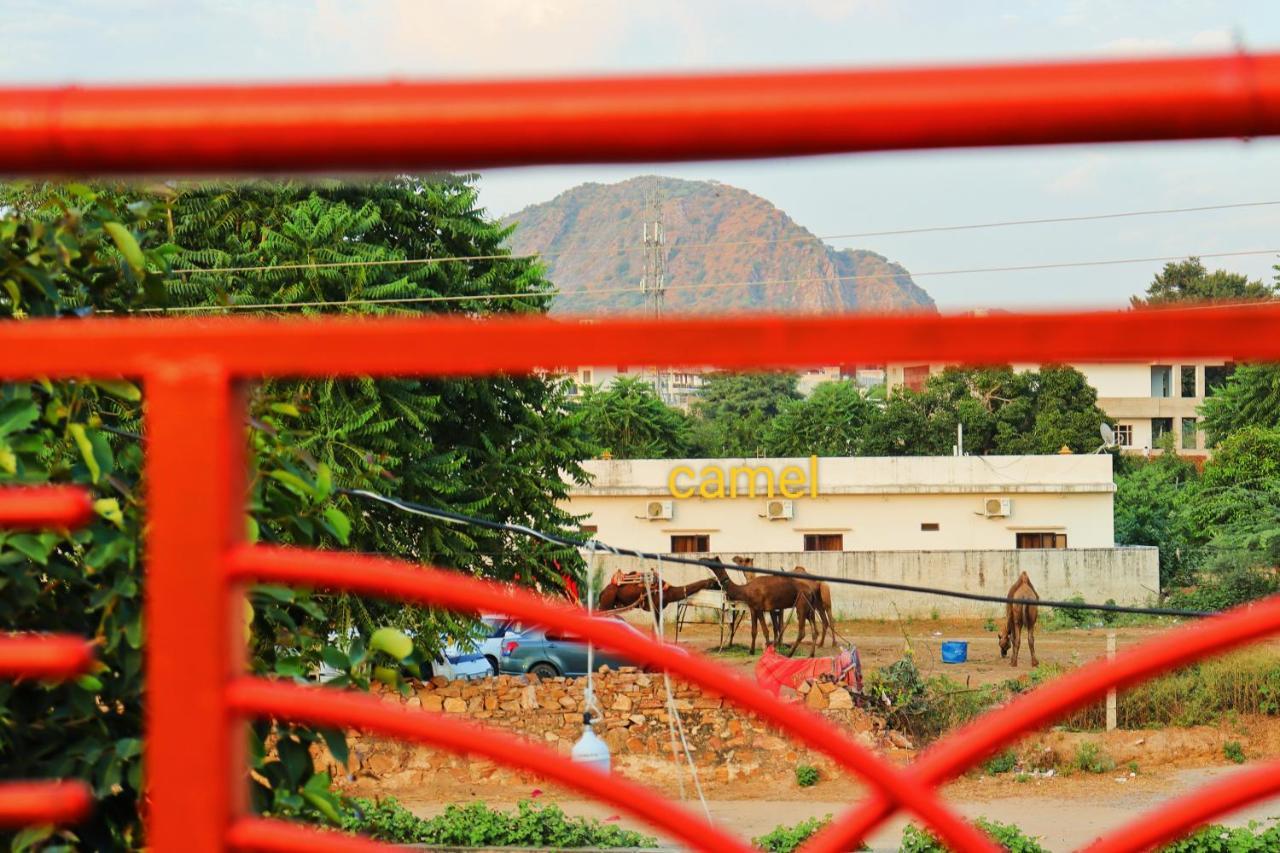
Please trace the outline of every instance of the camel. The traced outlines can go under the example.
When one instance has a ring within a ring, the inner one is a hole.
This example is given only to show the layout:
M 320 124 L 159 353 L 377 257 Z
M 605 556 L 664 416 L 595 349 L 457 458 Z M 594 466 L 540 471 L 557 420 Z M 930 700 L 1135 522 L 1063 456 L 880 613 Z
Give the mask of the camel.
M 1022 634 L 1025 629 L 1033 668 L 1039 664 L 1035 651 L 1034 632 L 1039 609 L 1036 605 L 1008 603 L 1006 607 L 1006 624 L 1004 630 L 999 633 L 999 645 L 1002 657 L 1006 657 L 1011 644 L 1013 649 L 1011 667 L 1017 667 Z M 1033 599 L 1038 601 L 1039 597 L 1026 572 L 1022 572 L 1008 594 L 1009 599 Z
M 795 607 L 801 591 L 799 584 L 804 583 L 793 578 L 771 575 L 755 578 L 745 584 L 738 584 L 731 581 L 722 566 L 713 566 L 711 570 L 728 599 L 745 603 L 751 612 L 752 636 L 750 654 L 754 656 L 759 628 L 763 622 L 766 645 L 769 641 L 769 625 L 765 618 L 766 614 Z
M 617 572 L 602 590 L 597 603 L 597 609 L 603 612 L 625 609 L 637 606 L 647 611 L 650 607 L 650 594 L 646 594 L 646 586 L 644 580 L 632 580 L 621 572 Z M 664 583 L 660 595 L 656 585 L 650 588 L 653 602 L 656 607 L 660 597 L 663 610 L 666 605 L 686 599 L 700 591 L 716 586 L 718 581 L 712 579 L 705 579 L 681 586 L 672 586 Z
M 814 656 L 818 645 L 825 646 L 828 629 L 831 634 L 832 645 L 836 646 L 837 638 L 833 623 L 830 587 L 826 582 L 798 581 L 801 593 L 794 604 L 797 614 L 799 629 L 798 637 L 790 649 L 789 656 L 793 656 L 805 637 L 805 622 L 809 622 L 814 640 L 811 644 L 810 657 Z M 771 611 L 775 644 L 781 647 L 785 628 L 783 617 L 785 608 Z M 739 566 L 750 567 L 754 565 L 752 558 L 735 556 L 732 561 Z M 807 574 L 807 570 L 800 565 L 792 569 L 793 574 Z M 817 621 L 819 617 L 823 621 L 820 641 Z

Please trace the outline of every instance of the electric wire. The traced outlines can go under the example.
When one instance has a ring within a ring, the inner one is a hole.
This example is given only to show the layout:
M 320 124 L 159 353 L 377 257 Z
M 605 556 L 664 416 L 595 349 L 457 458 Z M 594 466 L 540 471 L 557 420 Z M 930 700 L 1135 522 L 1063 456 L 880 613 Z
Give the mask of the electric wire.
M 516 532 L 535 537 L 549 543 L 579 549 L 601 548 L 617 556 L 628 556 L 646 560 L 663 560 L 667 562 L 698 566 L 708 569 L 737 570 L 753 574 L 796 577 L 791 571 L 726 563 L 717 559 L 681 557 L 675 554 L 663 554 L 610 545 L 596 539 L 580 540 L 531 528 L 523 525 L 500 522 L 428 506 L 362 489 L 335 489 L 339 492 L 382 502 L 407 512 L 445 522 L 508 532 Z M 1041 599 L 1015 599 L 1010 597 L 883 581 L 806 573 L 804 580 L 882 589 L 999 604 L 1024 604 L 1063 609 L 1191 618 L 1214 617 L 1215 612 L 1110 604 L 1100 604 L 1081 601 L 1060 601 Z

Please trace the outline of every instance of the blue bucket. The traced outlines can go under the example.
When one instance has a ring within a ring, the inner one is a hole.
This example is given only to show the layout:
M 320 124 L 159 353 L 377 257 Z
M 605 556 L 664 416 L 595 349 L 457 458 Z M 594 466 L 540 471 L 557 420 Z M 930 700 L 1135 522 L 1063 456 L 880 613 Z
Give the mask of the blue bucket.
M 942 662 L 949 664 L 963 663 L 967 661 L 967 641 L 949 641 L 941 644 L 941 652 Z

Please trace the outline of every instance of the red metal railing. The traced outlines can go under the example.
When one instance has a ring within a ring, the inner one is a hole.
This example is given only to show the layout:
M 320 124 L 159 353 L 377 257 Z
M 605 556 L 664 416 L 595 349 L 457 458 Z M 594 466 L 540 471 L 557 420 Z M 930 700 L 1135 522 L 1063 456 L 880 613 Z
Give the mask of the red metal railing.
M 489 609 L 567 630 L 716 691 L 820 750 L 865 781 L 872 795 L 809 843 L 811 851 L 847 851 L 897 809 L 907 808 L 957 850 L 992 851 L 993 844 L 939 801 L 936 788 L 1007 742 L 1117 688 L 1280 631 L 1280 600 L 1205 621 L 1056 680 L 940 742 L 906 770 L 884 764 L 820 717 L 778 701 L 732 672 L 517 590 L 382 558 L 247 546 L 242 540 L 242 383 L 266 376 L 409 375 L 479 376 L 579 364 L 710 365 L 733 369 L 906 360 L 976 362 L 1121 360 L 1160 356 L 1280 359 L 1280 306 L 970 318 L 923 317 L 753 318 L 576 324 L 545 319 L 334 321 L 40 321 L 0 326 L 0 380 L 130 375 L 145 383 L 148 486 L 146 766 L 149 846 L 166 851 L 386 849 L 378 845 L 248 816 L 241 724 L 249 716 L 274 716 L 329 725 L 345 724 L 526 767 L 613 804 L 697 848 L 739 851 L 743 844 L 637 785 L 431 713 L 396 711 L 367 697 L 275 684 L 243 675 L 243 586 L 256 581 L 303 584 L 466 610 Z M 12 90 L 0 92 L 0 158 L 10 172 L 344 169 L 806 154 L 867 149 L 1260 135 L 1280 132 L 1280 55 L 877 72 L 670 78 L 660 87 L 639 79 L 399 86 L 204 87 Z M 1280 766 L 1239 773 L 1189 801 L 1172 802 L 1099 843 L 1097 850 L 1136 850 L 1176 836 L 1213 816 L 1280 791 Z M 19 639 L 0 644 L 0 675 L 73 674 L 88 663 L 84 642 Z M 0 822 L 74 820 L 88 803 L 83 787 L 0 787 Z M 88 517 L 88 497 L 75 491 L 0 493 L 0 524 L 69 526 Z M 201 732 L 201 749 L 191 750 L 190 731 Z

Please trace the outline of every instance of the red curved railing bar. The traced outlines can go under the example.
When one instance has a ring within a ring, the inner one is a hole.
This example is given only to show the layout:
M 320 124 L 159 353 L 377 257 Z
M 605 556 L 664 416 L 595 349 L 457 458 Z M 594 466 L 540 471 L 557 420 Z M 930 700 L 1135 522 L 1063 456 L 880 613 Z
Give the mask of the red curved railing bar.
M 589 617 L 582 608 L 550 603 L 543 598 L 515 588 L 387 558 L 355 554 L 257 546 L 233 549 L 227 564 L 231 579 L 321 587 L 467 611 L 479 610 L 503 613 L 531 623 L 564 630 L 622 654 L 635 662 L 659 667 L 728 698 L 830 757 L 891 799 L 914 812 L 957 850 L 996 851 L 988 838 L 940 804 L 933 789 L 903 782 L 905 774 L 859 747 L 844 731 L 807 710 L 781 702 L 735 672 L 695 654 L 688 653 L 603 620 Z
M 160 352 L 182 353 L 185 359 L 214 361 L 238 379 L 275 375 L 322 377 L 341 375 L 401 376 L 413 374 L 454 377 L 530 372 L 536 369 L 595 364 L 689 366 L 712 364 L 726 370 L 789 368 L 796 364 L 848 364 L 893 361 L 990 364 L 1138 360 L 1167 355 L 1175 348 L 1179 357 L 1280 361 L 1280 303 L 1257 305 L 1047 314 L 994 315 L 981 317 L 928 315 L 744 316 L 721 319 L 612 319 L 589 323 L 542 317 L 496 318 L 479 321 L 456 317 L 370 320 L 350 319 L 257 319 L 155 320 L 101 319 L 79 323 L 34 320 L 8 324 L 0 338 L 0 378 L 145 375 Z M 675 350 L 665 343 L 671 336 L 700 344 Z
M 259 853 L 296 853 L 303 850 L 309 853 L 386 853 L 392 846 L 365 838 L 329 830 L 321 830 L 277 820 L 257 818 L 240 818 L 233 823 L 227 835 L 227 842 L 231 849 Z
M 638 162 L 789 156 L 872 150 L 1258 136 L 1280 132 L 1280 55 L 1243 53 L 1203 58 L 1088 61 L 774 73 L 678 75 L 418 83 L 23 87 L 0 90 L 0 162 L 13 174 L 256 172 L 466 168 L 576 162 Z
M 82 526 L 92 518 L 93 513 L 91 497 L 86 489 L 70 486 L 43 486 L 39 487 L 10 487 L 0 488 L 0 528 L 52 528 L 57 527 L 74 528 Z
M 1268 798 L 1280 790 L 1280 761 L 1274 761 L 1252 769 L 1235 773 L 1215 782 L 1206 784 L 1183 796 L 1167 802 L 1112 831 L 1104 838 L 1082 849 L 1088 853 L 1124 853 L 1130 851 L 1151 849 L 1186 835 L 1216 817 Z
M 617 774 L 605 773 L 574 762 L 564 756 L 532 741 L 430 712 L 397 708 L 366 694 L 243 678 L 229 685 L 227 695 L 230 709 L 245 715 L 280 718 L 322 726 L 349 727 L 445 749 L 456 754 L 479 754 L 506 766 L 525 769 L 625 811 L 695 848 L 751 853 L 753 848 L 707 822 L 704 818 Z
M 84 783 L 77 781 L 53 782 L 10 782 L 0 783 L 0 829 L 12 829 L 30 825 L 64 824 L 78 822 L 89 814 L 93 803 L 91 791 Z
M 84 674 L 90 670 L 94 661 L 94 648 L 91 643 L 75 636 L 65 635 L 28 634 L 0 636 L 0 678 L 20 678 L 62 679 Z
M 997 709 L 986 713 L 942 740 L 910 766 L 905 774 L 916 784 L 933 787 L 961 773 L 1018 736 L 1034 730 L 1078 708 L 1105 697 L 1108 689 L 1119 689 L 1280 632 L 1280 595 L 1177 629 L 1120 653 L 1113 661 L 1099 660 L 1051 681 Z M 839 853 L 867 835 L 895 810 L 882 792 L 875 792 L 866 804 L 838 819 L 811 840 L 810 853 Z M 1144 817 L 1149 821 L 1168 810 L 1164 808 Z

